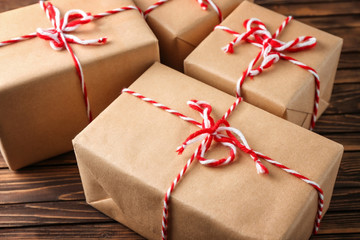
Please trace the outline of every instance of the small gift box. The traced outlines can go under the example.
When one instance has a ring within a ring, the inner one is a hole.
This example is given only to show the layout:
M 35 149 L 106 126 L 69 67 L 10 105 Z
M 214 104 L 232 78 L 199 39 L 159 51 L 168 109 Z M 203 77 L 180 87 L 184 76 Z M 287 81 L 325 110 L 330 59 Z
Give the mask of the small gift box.
M 328 209 L 343 150 L 341 145 L 266 112 L 216 89 L 162 65 L 156 62 L 117 99 L 73 140 L 74 147 L 87 202 L 92 206 L 149 239 L 169 238 L 174 239 L 303 239 L 310 238 L 318 212 L 321 216 Z M 187 145 L 200 139 L 200 144 Z M 196 99 L 189 102 L 190 107 L 185 104 L 190 99 Z M 218 168 L 209 167 L 229 164 Z
M 244 2 L 198 46 L 185 60 L 184 65 L 186 74 L 232 95 L 239 94 L 249 103 L 306 128 L 313 128 L 316 120 L 325 110 L 329 103 L 342 45 L 342 39 L 294 20 L 249 2 Z
M 131 0 L 120 1 L 116 0 L 99 1 L 95 0 L 55 0 L 51 3 L 44 2 L 0 14 L 0 57 L 0 127 L 1 151 L 9 167 L 14 170 L 33 163 L 68 151 L 72 149 L 71 141 L 82 129 L 120 94 L 122 88 L 129 85 L 159 58 L 157 40 L 144 20 L 142 15 Z M 54 51 L 46 40 L 51 40 L 51 46 L 56 49 L 65 48 L 61 51 Z M 100 43 L 102 46 L 92 46 Z
M 134 0 L 137 5 L 143 10 L 147 21 L 149 25 L 159 40 L 161 62 L 179 71 L 183 71 L 183 61 L 194 49 L 213 29 L 217 25 L 234 9 L 243 1 L 241 0 L 190 0 L 139 0 Z

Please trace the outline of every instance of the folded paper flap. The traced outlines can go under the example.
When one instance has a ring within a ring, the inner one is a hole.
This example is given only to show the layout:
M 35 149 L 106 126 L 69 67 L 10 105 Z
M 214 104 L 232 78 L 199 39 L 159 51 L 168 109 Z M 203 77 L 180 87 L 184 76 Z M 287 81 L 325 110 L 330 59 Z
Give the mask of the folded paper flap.
M 239 153 L 235 162 L 229 166 L 218 168 L 203 167 L 198 163 L 194 163 L 174 191 L 174 198 L 200 211 L 212 216 L 217 221 L 224 222 L 240 236 L 273 236 L 274 232 L 280 236 L 285 233 L 309 198 L 316 199 L 316 192 L 304 182 L 266 163 L 270 171 L 270 176 L 257 176 L 254 163 L 248 155 Z M 136 177 L 150 187 L 165 193 L 171 182 L 175 178 L 197 146 L 188 147 L 182 156 L 178 156 L 175 151 L 188 135 L 198 129 L 189 123 L 133 96 L 127 94 L 123 94 L 76 138 L 82 144 L 104 158 L 101 160 L 112 164 L 115 170 Z M 252 148 L 263 153 L 301 173 L 323 186 L 334 180 L 336 175 L 326 175 L 328 168 L 332 168 L 341 161 L 337 158 L 342 149 L 340 145 L 267 113 L 248 104 L 242 102 L 229 118 L 230 124 L 243 132 Z M 192 99 L 204 100 L 212 104 L 215 119 L 219 119 L 235 99 L 229 95 L 183 75 L 157 63 L 139 78 L 130 88 L 167 106 L 195 119 L 199 119 L 196 113 L 186 105 L 186 101 Z M 214 144 L 207 155 L 209 157 L 221 157 L 229 151 Z M 308 209 L 312 226 L 317 204 L 315 200 Z M 325 199 L 327 206 L 332 191 L 325 191 Z M 238 201 L 225 201 L 228 199 L 238 199 Z M 162 214 L 159 214 L 159 227 Z M 275 231 L 273 226 L 278 226 Z
M 81 39 L 95 39 L 103 37 L 107 37 L 109 41 L 105 44 L 100 46 L 83 46 L 75 44 L 70 44 L 83 66 L 96 60 L 108 58 L 114 55 L 119 50 L 114 51 L 115 46 L 123 52 L 156 42 L 156 39 L 142 18 L 139 12 L 135 10 L 129 10 L 99 19 L 80 27 L 71 33 Z M 50 74 L 53 75 L 71 68 L 74 68 L 74 64 L 69 54 L 66 50 L 56 51 L 49 46 L 49 42 L 36 37 L 36 38 L 7 46 L 1 47 L 0 56 L 0 70 L 2 73 L 2 78 L 1 85 L 16 84 L 26 81 L 30 81 L 34 78 Z M 37 28 L 48 28 L 53 27 L 38 3 L 30 6 L 0 14 L 0 41 L 4 41 L 14 37 L 19 37 L 23 35 L 35 32 Z M 130 0 L 120 1 L 111 0 L 101 3 L 93 0 L 91 1 L 82 0 L 74 2 L 75 1 L 63 1 L 55 0 L 51 2 L 60 10 L 62 18 L 67 10 L 78 9 L 95 14 L 102 13 L 106 11 L 135 4 Z M 32 64 L 37 61 L 40 64 Z M 21 71 L 17 70 L 21 67 Z

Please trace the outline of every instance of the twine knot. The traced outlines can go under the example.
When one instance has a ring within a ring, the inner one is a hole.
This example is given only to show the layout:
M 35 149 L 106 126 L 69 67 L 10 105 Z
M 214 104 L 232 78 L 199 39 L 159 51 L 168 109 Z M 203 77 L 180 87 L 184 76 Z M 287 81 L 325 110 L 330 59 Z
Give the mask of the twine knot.
M 202 9 L 205 10 L 209 9 L 208 8 L 208 4 L 206 2 L 208 1 L 204 0 L 197 0 L 197 1 Z
M 235 32 L 231 32 L 237 37 L 223 48 L 224 52 L 228 53 L 230 54 L 234 52 L 234 46 L 243 41 L 248 42 L 262 49 L 258 55 L 249 65 L 248 71 L 246 71 L 246 76 L 253 77 L 261 73 L 264 69 L 268 68 L 278 61 L 284 56 L 281 52 L 295 52 L 307 49 L 313 48 L 316 44 L 316 38 L 308 36 L 301 36 L 293 40 L 286 42 L 277 39 L 278 36 L 292 18 L 291 16 L 288 16 L 278 30 L 273 34 L 269 32 L 264 23 L 262 23 L 259 19 L 255 18 L 248 19 L 244 21 L 244 26 L 247 31 L 241 34 Z M 261 57 L 262 60 L 257 68 L 253 68 L 256 63 Z M 239 86 L 241 87 L 245 77 L 244 76 Z M 215 27 L 222 29 L 226 31 L 222 26 Z
M 288 24 L 292 20 L 292 16 L 288 16 L 279 27 L 274 34 L 270 33 L 263 22 L 256 18 L 246 19 L 243 24 L 247 31 L 241 34 L 227 27 L 218 25 L 214 29 L 221 29 L 235 36 L 235 39 L 221 49 L 226 53 L 232 54 L 234 51 L 234 46 L 243 41 L 250 43 L 260 48 L 261 50 L 258 54 L 249 64 L 246 70 L 242 74 L 238 80 L 236 86 L 236 96 L 241 97 L 241 88 L 247 76 L 251 78 L 258 75 L 281 59 L 286 60 L 306 70 L 314 76 L 315 84 L 315 94 L 313 111 L 310 126 L 310 130 L 314 130 L 318 110 L 320 95 L 320 80 L 316 70 L 293 58 L 284 54 L 283 52 L 296 52 L 312 48 L 316 46 L 316 38 L 309 36 L 300 36 L 293 40 L 286 42 L 282 41 L 277 38 L 281 32 Z M 262 62 L 258 63 L 259 59 Z
M 50 41 L 50 46 L 55 50 L 61 50 L 67 47 L 65 43 L 75 43 L 83 45 L 103 44 L 107 42 L 107 38 L 103 38 L 86 40 L 81 39 L 75 36 L 67 33 L 74 31 L 82 25 L 86 24 L 95 19 L 91 14 L 78 9 L 70 10 L 65 13 L 64 18 L 60 18 L 60 10 L 50 3 L 41 2 L 41 6 L 46 13 L 47 17 L 52 22 L 53 28 L 46 29 L 38 28 L 36 33 L 38 37 L 45 40 Z
M 260 174 L 267 174 L 268 170 L 261 162 L 258 155 L 254 150 L 250 148 L 244 136 L 241 131 L 230 126 L 229 122 L 223 117 L 219 120 L 215 122 L 211 116 L 212 108 L 210 104 L 204 101 L 191 100 L 186 103 L 193 109 L 199 112 L 203 120 L 201 124 L 201 129 L 191 134 L 177 149 L 178 154 L 182 154 L 186 147 L 191 144 L 200 141 L 202 141 L 195 153 L 195 157 L 201 164 L 212 167 L 227 165 L 234 161 L 237 152 L 237 148 L 245 153 L 249 154 L 254 161 L 256 165 L 257 172 Z M 209 159 L 205 158 L 205 154 L 211 146 L 213 142 L 217 142 L 229 148 L 229 154 L 227 157 L 219 159 Z M 241 142 L 237 139 L 241 139 Z

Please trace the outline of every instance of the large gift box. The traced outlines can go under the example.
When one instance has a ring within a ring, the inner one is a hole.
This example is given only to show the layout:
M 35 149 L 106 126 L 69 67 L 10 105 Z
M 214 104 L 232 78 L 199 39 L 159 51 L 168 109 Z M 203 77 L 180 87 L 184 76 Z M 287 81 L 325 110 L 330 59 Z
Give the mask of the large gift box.
M 306 128 L 310 127 L 312 116 L 315 124 L 315 114 L 317 119 L 325 110 L 329 103 L 336 71 L 342 46 L 342 39 L 297 21 L 249 2 L 245 1 L 224 20 L 185 60 L 184 65 L 186 74 L 232 95 L 237 93 L 237 84 L 263 47 L 264 52 L 269 51 L 265 61 L 261 57 L 252 69 L 256 69 L 244 79 L 240 94 L 249 103 Z M 316 107 L 315 103 L 317 86 L 317 80 L 312 73 L 312 68 L 316 71 L 320 80 L 319 99 Z M 229 44 L 237 37 L 242 40 L 231 47 L 229 52 Z M 278 62 L 271 64 L 272 59 L 277 55 L 282 56 Z M 263 68 L 257 76 L 256 68 L 262 64 Z M 250 34 L 248 38 L 244 37 L 238 36 L 246 32 Z M 282 28 L 277 37 L 273 37 L 278 28 Z M 264 37 L 266 31 L 272 36 Z M 234 33 L 229 32 L 222 28 L 236 32 Z M 254 20 L 245 22 L 248 18 Z M 253 45 L 250 41 L 256 42 Z M 256 34 L 251 34 L 254 30 Z
M 183 71 L 183 61 L 206 36 L 212 31 L 214 27 L 234 9 L 244 0 L 214 0 L 210 1 L 213 5 L 209 3 L 202 5 L 198 2 L 194 0 L 171 0 L 167 1 L 149 0 L 134 0 L 137 5 L 145 12 L 146 19 L 149 25 L 159 40 L 161 62 L 179 71 Z M 216 8 L 219 8 L 221 16 L 217 13 Z M 207 6 L 206 10 L 201 7 Z M 164 4 L 157 4 L 162 1 Z
M 168 227 L 167 236 L 171 239 L 304 239 L 309 238 L 312 232 L 319 202 L 318 193 L 312 185 L 288 173 L 296 171 L 319 185 L 323 189 L 324 205 L 324 212 L 328 209 L 343 150 L 341 145 L 266 112 L 245 102 L 241 101 L 227 119 L 231 128 L 240 130 L 250 149 L 248 153 L 238 150 L 234 161 L 229 165 L 216 168 L 204 166 L 198 162 L 194 162 L 188 166 L 180 181 L 175 180 L 172 194 L 168 203 Z M 198 112 L 186 105 L 187 100 L 207 101 L 212 107 L 211 116 L 216 122 L 235 101 L 234 97 L 158 63 L 156 63 L 129 87 L 135 94 L 127 90 L 105 110 L 73 140 L 74 147 L 87 202 L 95 208 L 132 229 L 148 239 L 161 239 L 162 212 L 164 195 L 173 187 L 172 183 L 200 143 L 189 145 L 179 157 L 176 150 L 188 136 L 197 131 L 199 127 L 191 121 L 203 122 Z M 249 154 L 254 154 L 255 150 L 292 169 L 285 173 L 284 168 L 272 165 L 262 159 L 263 165 L 268 168 L 269 174 L 257 174 L 256 166 Z M 225 158 L 229 153 L 226 143 L 220 141 L 211 145 L 205 156 L 205 162 L 212 158 Z M 208 130 L 215 126 L 204 124 Z M 223 139 L 221 134 L 211 132 Z M 210 121 L 210 116 L 203 117 Z
M 10 168 L 14 170 L 33 163 L 68 151 L 72 149 L 71 140 L 89 123 L 90 117 L 87 110 L 95 117 L 115 99 L 121 92 L 122 88 L 129 85 L 159 58 L 157 39 L 145 22 L 142 15 L 136 8 L 108 15 L 106 11 L 134 5 L 131 0 L 108 0 L 104 1 L 90 0 L 54 0 L 52 5 L 58 8 L 62 17 L 69 9 L 80 9 L 85 12 L 75 11 L 69 12 L 68 25 L 64 29 L 64 33 L 74 53 L 81 65 L 87 92 L 82 94 L 82 86 L 71 54 L 65 49 L 61 51 L 55 51 L 50 47 L 49 42 L 37 37 L 5 46 L 0 48 L 0 142 L 2 154 Z M 57 37 L 54 28 L 39 4 L 29 6 L 0 14 L 0 41 L 10 40 L 34 32 L 43 33 L 44 36 Z M 95 19 L 73 31 L 69 31 L 80 21 L 86 22 L 88 16 L 82 19 L 80 15 L 88 12 L 95 14 L 105 13 L 105 17 Z M 89 39 L 99 39 L 100 46 L 93 46 L 93 42 L 86 46 L 71 43 L 76 37 L 85 42 Z M 85 93 L 86 93 L 91 107 L 86 107 Z M 100 37 L 108 37 L 107 44 L 101 44 L 104 40 Z M 55 40 L 52 46 L 59 47 L 56 43 L 60 38 Z M 53 10 L 50 14 L 55 14 L 57 10 Z

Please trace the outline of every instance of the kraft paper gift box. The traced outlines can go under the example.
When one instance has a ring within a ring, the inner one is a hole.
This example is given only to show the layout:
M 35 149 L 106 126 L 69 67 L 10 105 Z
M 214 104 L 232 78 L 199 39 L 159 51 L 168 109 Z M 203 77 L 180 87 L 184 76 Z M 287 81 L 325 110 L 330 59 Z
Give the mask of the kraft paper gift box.
M 280 59 L 279 61 L 252 79 L 247 76 L 240 92 L 246 101 L 273 114 L 277 115 L 305 128 L 309 128 L 313 111 L 315 95 L 315 83 L 313 75 L 306 70 L 288 61 Z M 260 48 L 243 41 L 233 47 L 234 54 L 225 53 L 222 48 L 235 38 L 233 35 L 220 29 L 215 29 L 186 59 L 184 63 L 185 74 L 195 78 L 232 95 L 236 94 L 236 83 L 251 62 L 260 51 Z M 282 52 L 316 70 L 320 78 L 320 97 L 317 118 L 323 113 L 329 104 L 331 94 L 336 71 L 342 46 L 342 39 L 304 24 L 296 20 L 291 20 L 276 39 L 287 42 L 301 36 L 311 36 L 316 38 L 317 42 L 315 47 L 297 52 Z M 240 33 L 247 32 L 243 24 L 246 19 L 257 18 L 263 22 L 272 35 L 287 17 L 249 2 L 244 2 L 226 18 L 221 25 Z
M 50 47 L 49 42 L 38 38 L 35 38 L 0 48 L 0 127 L 1 151 L 9 167 L 14 170 L 39 161 L 68 151 L 72 149 L 71 141 L 89 122 L 80 84 L 71 55 L 66 50 L 55 51 Z M 159 58 L 157 39 L 147 25 L 139 11 L 135 10 L 129 10 L 96 20 L 80 27 L 71 34 L 83 39 L 91 39 L 103 37 L 107 37 L 109 42 L 100 46 L 85 46 L 74 44 L 70 44 L 82 66 L 92 114 L 94 118 L 120 94 L 122 88 L 129 85 Z M 37 27 L 48 28 L 52 25 L 38 4 L 29 6 L 0 14 L 0 42 L 36 31 Z M 51 2 L 60 10 L 62 17 L 69 9 L 79 9 L 96 14 L 117 8 L 134 5 L 131 0 L 120 1 L 116 0 L 99 1 L 95 0 L 82 0 L 76 1 L 64 0 Z
M 128 93 L 123 93 L 87 127 L 73 140 L 74 147 L 87 202 L 95 208 L 132 229 L 148 239 L 161 239 L 161 225 L 163 201 L 165 193 L 186 162 L 193 153 L 198 144 L 191 145 L 179 156 L 176 150 L 188 136 L 199 128 Z M 216 168 L 206 167 L 194 161 L 176 187 L 170 199 L 169 210 L 169 239 L 302 239 L 309 238 L 312 232 L 318 202 L 317 193 L 310 185 L 276 167 L 265 164 L 269 171 L 269 175 L 258 175 L 253 160 L 246 154 L 238 152 L 235 161 L 229 165 Z M 246 138 L 250 147 L 299 172 L 319 184 L 324 191 L 324 211 L 328 209 L 343 150 L 341 145 L 275 116 L 244 102 L 241 102 L 228 119 L 231 126 L 240 130 Z M 162 65 L 156 63 L 129 87 L 130 89 L 201 122 L 200 114 L 186 105 L 187 101 L 193 99 L 206 101 L 212 105 L 213 111 L 211 115 L 217 121 L 236 99 L 232 96 Z M 227 156 L 229 150 L 214 143 L 206 154 L 206 158 L 219 158 Z
M 147 22 L 159 40 L 160 54 L 162 63 L 180 71 L 183 71 L 183 61 L 188 55 L 213 29 L 220 21 L 217 13 L 209 3 L 206 11 L 203 10 L 198 2 L 193 0 L 170 0 L 151 11 L 146 17 Z M 220 9 L 224 18 L 243 1 L 241 0 L 212 0 Z M 145 12 L 149 7 L 159 1 L 157 0 L 134 0 L 137 5 Z

